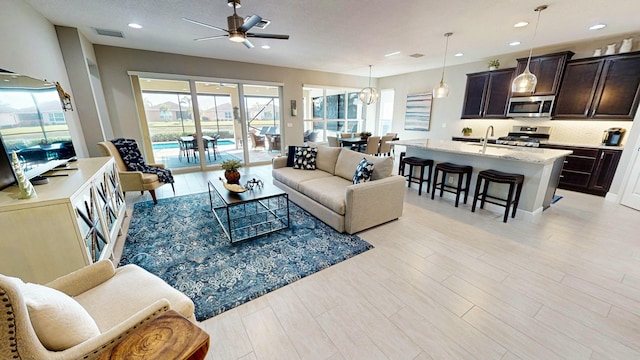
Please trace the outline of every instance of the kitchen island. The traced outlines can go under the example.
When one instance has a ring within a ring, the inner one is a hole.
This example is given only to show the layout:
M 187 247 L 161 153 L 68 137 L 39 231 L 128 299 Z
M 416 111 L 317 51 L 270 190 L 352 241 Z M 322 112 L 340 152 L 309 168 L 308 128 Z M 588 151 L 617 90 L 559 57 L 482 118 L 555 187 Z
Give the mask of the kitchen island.
M 527 221 L 534 221 L 542 215 L 542 211 L 550 206 L 557 187 L 565 156 L 572 153 L 568 150 L 547 149 L 488 144 L 483 154 L 481 144 L 442 140 L 422 139 L 408 140 L 392 141 L 394 145 L 407 147 L 406 156 L 415 156 L 440 162 L 449 162 L 461 165 L 469 165 L 473 167 L 473 173 L 469 195 L 469 207 L 471 204 L 478 171 L 490 169 L 506 172 L 523 174 L 525 178 L 518 208 L 517 217 Z M 488 193 L 504 197 L 506 193 L 505 185 L 492 183 Z M 486 208 L 501 213 L 505 209 L 487 204 Z

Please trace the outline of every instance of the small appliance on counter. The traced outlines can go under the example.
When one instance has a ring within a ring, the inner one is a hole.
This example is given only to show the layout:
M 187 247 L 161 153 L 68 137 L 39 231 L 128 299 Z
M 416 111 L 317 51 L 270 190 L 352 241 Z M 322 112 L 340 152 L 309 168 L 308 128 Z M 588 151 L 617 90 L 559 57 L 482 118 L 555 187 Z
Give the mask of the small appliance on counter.
M 620 146 L 622 142 L 622 139 L 626 130 L 622 128 L 610 128 L 605 130 L 603 136 L 602 145 L 609 146 Z

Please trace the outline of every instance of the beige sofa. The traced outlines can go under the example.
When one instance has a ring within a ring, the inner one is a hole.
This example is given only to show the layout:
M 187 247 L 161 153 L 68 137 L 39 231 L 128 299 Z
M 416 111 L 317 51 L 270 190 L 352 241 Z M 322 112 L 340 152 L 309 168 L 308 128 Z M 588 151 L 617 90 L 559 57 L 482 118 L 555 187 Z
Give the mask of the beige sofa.
M 316 170 L 302 170 L 287 166 L 287 157 L 278 157 L 273 159 L 272 175 L 274 184 L 288 193 L 290 200 L 338 231 L 351 234 L 399 218 L 403 211 L 405 177 L 392 174 L 393 159 L 389 157 L 376 157 L 341 148 L 317 146 Z M 358 164 L 363 157 L 375 164 L 371 181 L 353 185 L 352 180 Z

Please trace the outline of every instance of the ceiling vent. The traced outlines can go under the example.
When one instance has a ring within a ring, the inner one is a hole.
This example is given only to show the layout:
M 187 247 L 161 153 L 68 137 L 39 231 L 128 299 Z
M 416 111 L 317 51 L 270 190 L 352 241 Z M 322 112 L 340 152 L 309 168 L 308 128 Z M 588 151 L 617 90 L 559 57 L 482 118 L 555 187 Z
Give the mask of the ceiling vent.
M 416 53 L 409 55 L 410 57 L 415 58 L 419 58 L 424 56 L 424 54 Z
M 95 28 L 92 29 L 99 35 L 121 38 L 124 38 L 124 34 L 120 31 L 114 30 Z

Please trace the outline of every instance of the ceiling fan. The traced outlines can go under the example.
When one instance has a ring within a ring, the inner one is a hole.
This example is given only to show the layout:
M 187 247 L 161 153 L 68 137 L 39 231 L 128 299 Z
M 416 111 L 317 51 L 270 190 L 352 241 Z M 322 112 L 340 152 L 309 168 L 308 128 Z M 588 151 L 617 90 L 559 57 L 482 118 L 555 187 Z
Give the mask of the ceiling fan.
M 228 29 L 226 29 L 187 18 L 182 18 L 182 20 L 205 27 L 225 32 L 228 34 L 222 35 L 212 36 L 194 39 L 194 41 L 201 41 L 215 39 L 225 37 L 229 37 L 229 40 L 240 43 L 241 42 L 248 48 L 253 48 L 254 46 L 247 38 L 252 37 L 256 38 L 279 39 L 285 40 L 289 39 L 289 35 L 268 34 L 260 33 L 250 33 L 249 30 L 262 21 L 261 17 L 257 15 L 252 15 L 245 20 L 236 13 L 236 8 L 241 7 L 240 0 L 227 0 L 229 6 L 233 7 L 233 15 L 227 17 Z

